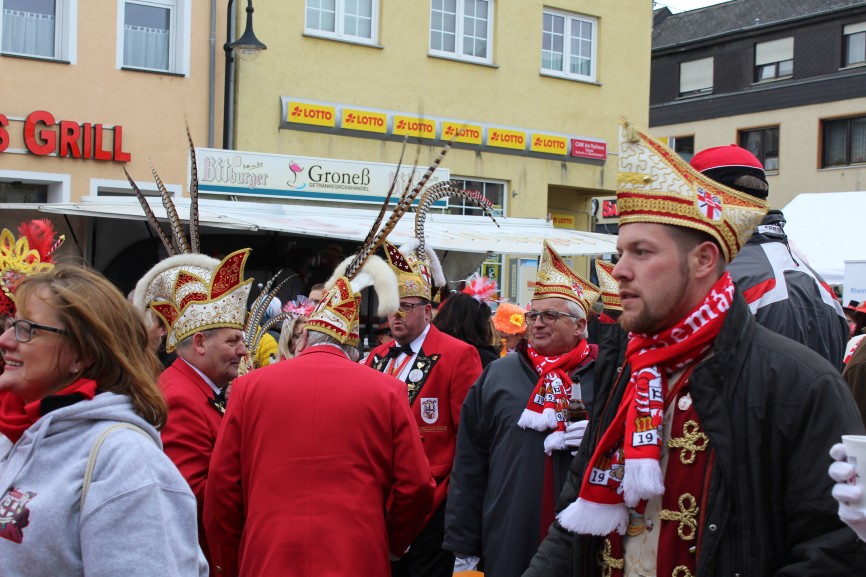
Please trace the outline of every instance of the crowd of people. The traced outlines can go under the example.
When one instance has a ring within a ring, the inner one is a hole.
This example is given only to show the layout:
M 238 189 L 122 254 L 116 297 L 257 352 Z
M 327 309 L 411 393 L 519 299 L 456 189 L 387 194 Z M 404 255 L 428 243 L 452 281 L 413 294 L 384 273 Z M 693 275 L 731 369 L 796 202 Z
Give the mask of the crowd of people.
M 474 275 L 453 293 L 420 225 L 413 241 L 398 247 L 386 238 L 394 223 L 380 215 L 364 243 L 348 258 L 334 244 L 306 296 L 277 299 L 281 284 L 249 301 L 253 280 L 245 277 L 248 248 L 217 259 L 199 253 L 198 224 L 158 231 L 168 256 L 145 273 L 128 299 L 98 273 L 80 265 L 55 263 L 59 239 L 46 221 L 29 222 L 0 234 L 0 354 L 0 575 L 113 575 L 144 572 L 175 576 L 356 575 L 413 577 L 483 574 L 493 577 L 831 576 L 866 575 L 866 504 L 840 438 L 865 433 L 866 347 L 859 347 L 858 302 L 844 307 L 786 238 L 784 214 L 769 209 L 767 177 L 756 157 L 736 145 L 701 151 L 688 164 L 656 139 L 622 122 L 617 187 L 620 224 L 615 262 L 595 259 L 595 280 L 579 275 L 552 244 L 543 243 L 532 300 L 526 307 L 500 299 L 495 283 Z M 364 289 L 375 291 L 378 324 L 372 350 L 362 359 L 360 323 Z

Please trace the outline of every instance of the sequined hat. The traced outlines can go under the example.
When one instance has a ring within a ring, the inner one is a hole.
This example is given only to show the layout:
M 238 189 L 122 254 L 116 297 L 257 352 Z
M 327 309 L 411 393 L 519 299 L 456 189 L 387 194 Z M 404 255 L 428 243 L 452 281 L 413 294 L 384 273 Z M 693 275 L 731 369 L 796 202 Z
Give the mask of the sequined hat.
M 612 272 L 615 265 L 607 261 L 596 259 L 595 264 L 600 290 L 601 288 L 601 300 L 603 301 L 605 309 L 617 311 L 623 311 L 618 289 L 619 287 L 618 283 L 613 276 Z
M 54 268 L 52 256 L 65 240 L 63 235 L 57 237 L 51 221 L 45 219 L 23 222 L 18 227 L 19 236 L 17 240 L 10 229 L 3 229 L 0 233 L 0 317 L 13 315 L 15 311 L 14 291 L 26 275 L 42 272 L 47 272 Z
M 183 254 L 170 257 L 157 264 L 138 282 L 135 291 L 135 305 L 142 310 L 148 306 L 157 314 L 167 327 L 166 350 L 171 353 L 180 341 L 197 332 L 213 328 L 233 328 L 241 330 L 245 327 L 246 304 L 251 287 L 252 279 L 244 279 L 244 267 L 251 249 L 243 249 L 230 254 L 221 261 L 201 254 Z
M 433 250 L 428 247 L 420 258 L 418 254 L 419 242 L 416 238 L 399 248 L 386 241 L 384 247 L 387 261 L 397 278 L 400 298 L 415 297 L 431 301 L 433 286 L 440 287 L 446 284 L 438 258 Z
M 578 304 L 586 314 L 598 299 L 601 293 L 600 289 L 591 283 L 583 279 L 571 270 L 561 257 L 549 243 L 545 241 L 538 270 L 534 293 L 532 300 L 540 300 L 550 298 L 559 298 L 569 300 Z
M 620 124 L 620 142 L 619 171 L 617 178 L 617 203 L 620 226 L 636 223 L 656 223 L 691 228 L 707 233 L 719 243 L 726 262 L 730 262 L 750 236 L 769 209 L 769 205 L 755 197 L 720 184 L 695 170 L 675 152 L 623 119 Z

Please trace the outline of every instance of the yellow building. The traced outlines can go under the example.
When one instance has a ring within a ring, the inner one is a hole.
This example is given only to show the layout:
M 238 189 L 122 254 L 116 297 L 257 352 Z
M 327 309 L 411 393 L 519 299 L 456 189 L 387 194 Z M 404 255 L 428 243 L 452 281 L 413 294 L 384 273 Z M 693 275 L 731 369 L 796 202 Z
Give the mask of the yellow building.
M 602 3 L 584 0 L 500 2 L 488 0 L 404 2 L 365 0 L 356 3 L 289 0 L 277 3 L 256 2 L 255 32 L 268 48 L 253 61 L 240 61 L 233 145 L 239 151 L 280 155 L 289 164 L 296 157 L 339 160 L 394 164 L 400 156 L 404 134 L 421 146 L 420 164 L 426 166 L 455 131 L 462 131 L 443 165 L 464 187 L 482 192 L 505 217 L 550 218 L 558 226 L 594 231 L 592 197 L 609 196 L 615 191 L 617 119 L 624 114 L 643 126 L 647 125 L 652 4 L 642 0 Z M 212 193 L 292 198 L 292 202 L 334 202 L 334 207 L 347 207 L 345 196 L 322 194 L 299 195 L 290 190 L 249 191 L 227 182 L 213 183 Z M 479 214 L 473 208 L 451 206 L 449 213 Z M 304 162 L 296 162 L 297 175 L 310 178 Z M 411 148 L 405 156 L 411 164 L 415 152 Z M 353 199 L 354 206 L 363 206 L 363 200 Z

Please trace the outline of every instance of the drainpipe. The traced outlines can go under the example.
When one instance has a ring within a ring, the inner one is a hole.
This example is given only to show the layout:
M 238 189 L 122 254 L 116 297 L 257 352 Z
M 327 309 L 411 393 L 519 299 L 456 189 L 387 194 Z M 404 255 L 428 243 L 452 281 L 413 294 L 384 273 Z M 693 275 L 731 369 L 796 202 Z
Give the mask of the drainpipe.
M 216 0 L 211 0 L 210 37 L 209 82 L 208 109 L 208 148 L 213 148 L 214 144 L 214 126 L 215 104 L 215 77 L 216 31 Z

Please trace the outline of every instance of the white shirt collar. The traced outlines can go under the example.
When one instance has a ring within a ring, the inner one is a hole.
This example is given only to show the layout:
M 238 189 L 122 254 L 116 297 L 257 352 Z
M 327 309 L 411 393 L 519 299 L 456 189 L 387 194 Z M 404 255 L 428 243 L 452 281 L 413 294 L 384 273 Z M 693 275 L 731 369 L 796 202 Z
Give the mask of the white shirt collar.
M 196 367 L 181 357 L 178 357 L 194 370 L 212 389 L 216 394 L 220 393 L 220 388 L 216 386 L 214 382 L 210 379 Z

